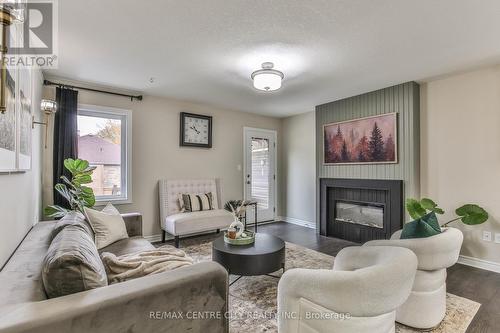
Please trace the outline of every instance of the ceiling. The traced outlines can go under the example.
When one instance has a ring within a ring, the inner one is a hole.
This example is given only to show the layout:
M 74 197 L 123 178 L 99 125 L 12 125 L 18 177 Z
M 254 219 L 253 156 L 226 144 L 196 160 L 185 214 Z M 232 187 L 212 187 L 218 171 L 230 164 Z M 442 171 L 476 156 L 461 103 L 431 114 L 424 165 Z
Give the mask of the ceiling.
M 82 1 L 60 0 L 59 5 L 59 69 L 47 71 L 48 75 L 141 92 L 149 95 L 162 96 L 212 105 L 218 107 L 281 117 L 314 110 L 316 105 L 411 80 L 419 80 L 485 65 L 500 63 L 500 1 L 496 0 L 272 0 L 147 0 L 88 0 Z M 259 92 L 252 87 L 250 75 L 264 61 L 274 61 L 275 68 L 284 72 L 283 88 L 273 93 Z

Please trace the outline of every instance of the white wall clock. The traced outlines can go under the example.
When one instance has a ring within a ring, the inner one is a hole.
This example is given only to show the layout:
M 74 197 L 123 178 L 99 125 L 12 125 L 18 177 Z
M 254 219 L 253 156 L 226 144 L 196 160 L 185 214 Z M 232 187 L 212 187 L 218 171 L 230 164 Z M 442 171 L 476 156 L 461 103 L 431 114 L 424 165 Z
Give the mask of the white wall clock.
M 182 112 L 180 115 L 180 146 L 194 147 L 207 148 L 212 148 L 212 117 L 210 116 L 200 115 Z

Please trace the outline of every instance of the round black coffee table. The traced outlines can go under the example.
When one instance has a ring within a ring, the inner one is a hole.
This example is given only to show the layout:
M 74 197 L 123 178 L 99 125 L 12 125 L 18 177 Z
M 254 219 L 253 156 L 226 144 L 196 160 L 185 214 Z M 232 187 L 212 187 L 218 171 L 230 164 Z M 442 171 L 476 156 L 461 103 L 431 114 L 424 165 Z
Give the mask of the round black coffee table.
M 231 285 L 241 278 L 241 276 L 245 276 L 268 275 L 281 269 L 285 270 L 285 242 L 279 238 L 268 234 L 256 233 L 255 244 L 241 246 L 231 245 L 224 242 L 224 236 L 220 237 L 212 243 L 212 259 L 225 267 L 229 274 L 240 275 Z

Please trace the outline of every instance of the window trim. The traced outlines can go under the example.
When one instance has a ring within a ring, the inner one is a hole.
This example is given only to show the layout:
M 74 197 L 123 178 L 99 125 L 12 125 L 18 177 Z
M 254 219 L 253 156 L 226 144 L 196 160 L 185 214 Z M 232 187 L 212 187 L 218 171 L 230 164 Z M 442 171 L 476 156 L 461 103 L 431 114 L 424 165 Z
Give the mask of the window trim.
M 121 144 L 122 164 L 122 171 L 121 178 L 124 189 L 120 197 L 104 196 L 96 197 L 96 206 L 103 206 L 110 202 L 114 204 L 128 204 L 132 203 L 132 110 L 123 109 L 85 104 L 78 104 L 78 115 L 96 117 L 107 117 L 126 120 L 124 125 L 122 121 L 122 131 L 121 135 L 122 140 L 125 144 Z

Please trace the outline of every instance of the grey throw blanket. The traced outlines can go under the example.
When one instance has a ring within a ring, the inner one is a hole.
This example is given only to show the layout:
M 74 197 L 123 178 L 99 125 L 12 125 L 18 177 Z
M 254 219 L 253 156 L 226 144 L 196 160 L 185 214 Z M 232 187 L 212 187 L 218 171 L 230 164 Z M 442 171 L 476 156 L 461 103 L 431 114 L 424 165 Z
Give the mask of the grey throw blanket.
M 107 275 L 109 284 L 125 281 L 152 274 L 155 274 L 190 265 L 193 263 L 193 259 L 187 256 L 185 252 L 172 246 L 166 245 L 153 250 L 144 251 L 118 256 L 111 253 L 104 252 L 101 256 Z

